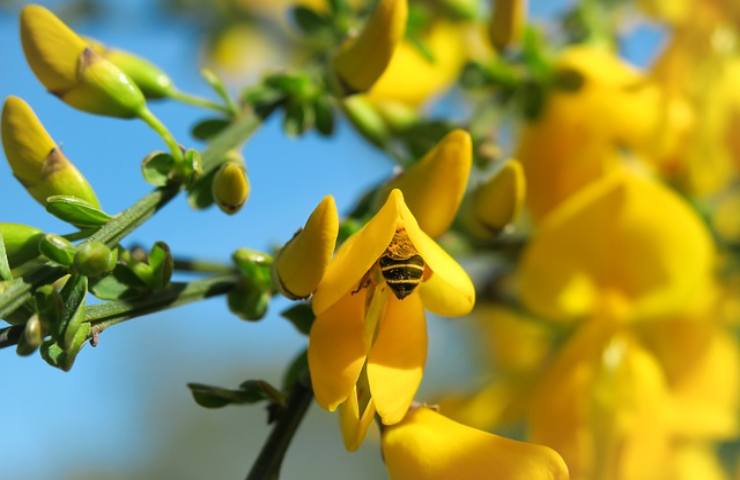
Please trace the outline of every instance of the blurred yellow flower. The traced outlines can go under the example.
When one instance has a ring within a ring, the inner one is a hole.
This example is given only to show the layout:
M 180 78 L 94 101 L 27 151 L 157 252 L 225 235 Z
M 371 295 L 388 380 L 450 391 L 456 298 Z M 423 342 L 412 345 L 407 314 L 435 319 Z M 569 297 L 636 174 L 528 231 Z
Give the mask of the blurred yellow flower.
M 661 157 L 673 151 L 682 137 L 691 125 L 691 112 L 680 98 L 668 96 L 643 74 L 606 50 L 590 46 L 575 46 L 562 52 L 555 66 L 557 72 L 580 79 L 576 90 L 554 87 L 548 92 L 542 111 L 538 117 L 524 125 L 520 134 L 516 157 L 522 162 L 529 187 L 527 203 L 535 220 L 540 220 L 560 203 L 579 189 L 609 172 L 624 159 L 622 150 L 626 147 L 638 152 Z
M 627 168 L 622 168 L 578 193 L 547 217 L 525 251 L 519 269 L 519 283 L 522 302 L 534 313 L 553 320 L 568 321 L 591 315 L 598 307 L 604 295 L 619 296 L 628 306 L 632 318 L 657 317 L 680 313 L 705 306 L 711 290 L 711 276 L 714 263 L 714 249 L 711 237 L 701 220 L 681 198 L 658 182 Z
M 412 479 L 417 480 L 475 480 L 489 478 L 497 478 L 509 480 L 565 480 L 569 478 L 567 466 L 558 453 L 547 447 L 512 440 L 475 429 L 450 420 L 426 407 L 419 407 L 409 412 L 401 423 L 385 428 L 382 435 L 382 446 L 383 456 L 391 479 L 402 480 Z
M 468 313 L 473 307 L 475 295 L 473 284 L 464 270 L 421 229 L 406 205 L 400 190 L 392 190 L 385 204 L 367 224 L 341 246 L 314 294 L 312 305 L 316 318 L 309 339 L 308 358 L 314 392 L 318 403 L 331 412 L 350 399 L 359 398 L 357 408 L 352 404 L 344 406 L 352 409 L 345 413 L 358 421 L 367 416 L 366 408 L 375 409 L 385 424 L 394 424 L 402 419 L 412 401 L 422 377 L 427 347 L 424 308 L 443 316 L 459 316 Z M 358 435 L 355 429 L 343 428 L 348 449 L 356 448 L 364 433 Z

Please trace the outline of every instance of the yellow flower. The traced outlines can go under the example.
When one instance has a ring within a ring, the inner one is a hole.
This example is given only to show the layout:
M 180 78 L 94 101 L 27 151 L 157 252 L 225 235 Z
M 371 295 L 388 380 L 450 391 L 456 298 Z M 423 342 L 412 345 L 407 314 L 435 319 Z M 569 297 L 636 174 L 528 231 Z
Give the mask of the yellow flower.
M 282 248 L 275 261 L 275 267 L 273 271 L 284 294 L 293 299 L 306 298 L 312 294 L 319 284 L 333 255 L 339 228 L 339 220 L 335 202 L 333 196 L 326 196 L 312 212 L 303 229 L 299 230 L 289 242 Z
M 87 112 L 125 118 L 139 117 L 146 109 L 146 101 L 141 91 L 120 69 L 93 51 L 86 42 L 46 8 L 36 5 L 28 5 L 22 9 L 20 23 L 22 44 L 26 58 L 35 75 L 48 90 L 73 107 Z
M 509 480 L 565 480 L 569 478 L 568 468 L 558 453 L 548 447 L 516 441 L 481 431 L 450 420 L 428 408 L 422 407 L 411 411 L 401 423 L 384 429 L 382 440 L 382 451 L 391 479 L 404 480 L 410 479 L 419 480 L 475 480 L 489 478 L 497 478 Z
M 314 392 L 318 403 L 331 412 L 356 395 L 359 406 L 354 417 L 363 418 L 367 408 L 374 408 L 385 424 L 393 424 L 401 420 L 406 413 L 421 380 L 427 349 L 424 308 L 443 316 L 459 316 L 468 313 L 473 307 L 475 296 L 473 284 L 464 270 L 421 229 L 406 205 L 401 191 L 393 189 L 384 205 L 368 223 L 341 246 L 314 294 L 312 305 L 316 318 L 310 334 L 308 358 Z M 404 265 L 401 270 L 393 265 Z
M 674 151 L 682 138 L 691 126 L 691 113 L 686 104 L 676 97 L 670 97 L 644 75 L 606 50 L 594 47 L 578 46 L 564 51 L 556 63 L 556 70 L 564 74 L 575 75 L 582 81 L 576 90 L 552 88 L 548 93 L 541 113 L 536 119 L 524 125 L 520 135 L 516 156 L 523 164 L 529 190 L 527 203 L 535 220 L 540 220 L 565 199 L 587 184 L 600 178 L 615 168 L 625 157 L 620 151 L 626 147 L 636 152 L 662 157 Z
M 65 156 L 49 135 L 28 104 L 18 97 L 11 96 L 6 99 L 2 114 L 2 140 L 5 153 L 14 175 L 40 204 L 45 204 L 47 198 L 53 195 L 72 195 L 98 207 L 98 201 L 92 187 L 76 168 Z
M 386 70 L 368 93 L 369 99 L 379 107 L 381 112 L 395 104 L 416 108 L 429 99 L 442 93 L 451 87 L 456 79 L 466 59 L 465 50 L 464 33 L 458 25 L 438 20 L 423 34 L 422 41 L 434 57 L 433 61 L 425 57 L 411 41 L 404 41 L 399 44 Z
M 432 237 L 437 237 L 446 231 L 453 221 L 465 193 L 472 164 L 472 140 L 469 133 L 458 129 L 449 133 L 419 161 L 411 166 L 389 184 L 386 191 L 397 188 L 403 193 L 406 203 L 422 230 Z
M 519 270 L 519 284 L 522 301 L 532 312 L 550 319 L 567 321 L 590 315 L 596 310 L 604 295 L 618 295 L 629 307 L 631 316 L 640 318 L 672 315 L 693 308 L 704 307 L 711 287 L 711 273 L 714 261 L 714 249 L 710 235 L 700 219 L 683 200 L 670 190 L 636 172 L 623 168 L 578 193 L 549 215 L 524 253 Z
M 333 60 L 333 66 L 338 77 L 350 93 L 368 91 L 381 76 L 390 62 L 397 45 L 404 35 L 406 25 L 408 9 L 407 0 L 380 0 L 364 27 L 358 35 L 346 41 L 340 48 Z

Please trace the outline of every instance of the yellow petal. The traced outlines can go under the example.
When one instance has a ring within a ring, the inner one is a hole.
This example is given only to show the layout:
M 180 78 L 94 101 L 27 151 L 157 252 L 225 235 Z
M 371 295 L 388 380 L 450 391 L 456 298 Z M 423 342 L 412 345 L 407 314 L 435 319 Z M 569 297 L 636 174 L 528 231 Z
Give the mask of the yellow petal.
M 26 58 L 35 75 L 50 92 L 63 92 L 74 86 L 78 80 L 78 60 L 87 44 L 79 36 L 47 9 L 38 5 L 29 5 L 23 8 L 20 17 L 20 27 L 22 44 Z
M 340 426 L 345 447 L 348 451 L 352 452 L 357 450 L 366 436 L 368 429 L 374 418 L 376 412 L 373 399 L 371 397 L 362 413 L 359 405 L 356 387 L 346 401 L 339 406 Z
M 674 449 L 673 457 L 671 460 L 670 475 L 672 480 L 729 480 L 729 476 L 725 472 L 721 462 L 714 448 L 709 445 L 698 442 L 677 445 Z
M 386 425 L 397 423 L 405 416 L 421 381 L 427 353 L 427 342 L 426 325 L 421 300 L 417 294 L 413 293 L 403 300 L 398 300 L 394 295 L 389 295 L 385 314 L 381 320 L 375 341 L 368 355 L 367 371 L 371 394 L 378 413 Z
M 490 23 L 489 32 L 492 43 L 498 51 L 518 42 L 522 34 L 523 28 L 526 21 L 527 9 L 527 0 L 495 0 L 493 3 L 493 10 Z
M 291 298 L 307 298 L 318 286 L 325 272 L 333 254 L 338 233 L 339 220 L 335 202 L 333 196 L 326 196 L 312 212 L 303 229 L 298 232 L 283 248 L 278 255 L 275 264 L 275 272 L 283 291 Z
M 319 315 L 335 303 L 345 294 L 356 286 L 361 279 L 383 253 L 390 243 L 401 219 L 399 212 L 404 199 L 399 195 L 390 194 L 384 205 L 366 225 L 342 244 L 316 290 L 312 303 L 315 314 Z
M 408 7 L 407 0 L 380 0 L 371 16 L 358 36 L 350 39 L 341 46 L 333 61 L 334 68 L 341 81 L 353 92 L 360 92 L 368 90 L 382 75 L 389 63 L 397 44 L 402 38 L 405 31 Z
M 472 141 L 469 133 L 458 129 L 449 133 L 431 150 L 420 160 L 391 182 L 386 189 L 391 190 L 397 188 L 402 191 L 407 205 L 423 231 L 432 237 L 437 237 L 446 231 L 454 219 L 466 189 L 472 163 Z
M 489 232 L 496 233 L 515 220 L 522 208 L 525 200 L 526 184 L 521 164 L 516 160 L 510 160 L 493 175 L 475 190 L 472 200 L 472 216 L 474 221 Z
M 317 316 L 311 329 L 308 350 L 308 361 L 314 393 L 318 404 L 332 412 L 351 394 L 364 364 L 369 346 L 364 338 L 364 325 L 366 288 L 357 293 L 345 295 L 342 299 Z
M 382 441 L 382 448 L 390 478 L 396 480 L 450 480 L 474 480 L 492 478 L 511 480 L 565 480 L 569 478 L 566 464 L 556 452 L 546 447 L 512 440 L 477 430 L 455 422 L 427 408 L 420 408 L 409 413 L 402 423 L 384 429 Z
M 466 44 L 463 32 L 458 24 L 442 21 L 435 21 L 422 35 L 422 41 L 434 57 L 434 62 L 423 55 L 411 41 L 402 41 L 397 47 L 390 63 L 383 74 L 368 93 L 368 98 L 382 108 L 384 104 L 401 104 L 408 107 L 417 108 L 430 98 L 441 94 L 453 85 L 466 59 Z
M 98 206 L 98 200 L 90 184 L 65 156 L 49 135 L 29 105 L 19 97 L 9 96 L 4 105 L 2 115 L 2 140 L 5 153 L 13 173 L 29 192 L 39 203 L 44 204 L 50 195 L 71 195 L 86 201 L 94 206 Z
M 598 299 L 609 292 L 622 296 L 633 307 L 633 315 L 645 317 L 677 313 L 704 301 L 711 284 L 710 280 L 714 259 L 713 244 L 705 226 L 689 206 L 673 192 L 654 181 L 628 169 L 621 169 L 577 194 L 550 215 L 524 253 L 519 272 L 522 302 L 532 311 L 548 318 L 564 320 L 586 315 L 595 310 Z

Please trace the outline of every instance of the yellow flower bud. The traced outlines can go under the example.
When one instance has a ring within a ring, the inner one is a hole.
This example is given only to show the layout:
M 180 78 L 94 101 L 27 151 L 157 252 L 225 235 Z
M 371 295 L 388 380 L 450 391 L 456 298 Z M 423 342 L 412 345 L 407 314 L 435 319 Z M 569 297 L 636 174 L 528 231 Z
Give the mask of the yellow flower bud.
M 398 189 L 402 191 L 407 204 L 422 230 L 432 237 L 438 236 L 445 232 L 453 221 L 466 189 L 472 164 L 472 140 L 468 133 L 459 129 L 451 132 L 447 135 L 417 163 L 413 165 L 388 185 L 387 190 Z
M 288 297 L 295 299 L 308 297 L 316 288 L 321 280 L 334 252 L 339 226 L 339 221 L 335 202 L 332 196 L 326 196 L 313 211 L 305 225 L 282 249 L 276 259 L 273 273 L 276 277 L 283 293 Z
M 247 200 L 250 192 L 250 184 L 244 168 L 241 162 L 231 161 L 226 161 L 220 168 L 214 176 L 212 187 L 212 193 L 216 203 L 222 211 L 228 214 L 234 214 L 238 212 Z
M 397 44 L 403 37 L 406 25 L 408 10 L 407 0 L 380 0 L 371 16 L 360 33 L 343 44 L 334 58 L 333 63 L 336 74 L 350 92 L 360 92 L 369 90 L 383 73 L 390 62 Z
M 53 195 L 71 195 L 98 207 L 98 201 L 93 189 L 87 181 L 56 145 L 28 104 L 20 98 L 12 96 L 5 101 L 2 114 L 2 140 L 5 153 L 14 175 L 37 201 L 44 204 L 47 198 Z
M 10 223 L 0 223 L 0 230 L 5 246 L 6 253 L 11 269 L 18 265 L 37 256 L 39 252 L 38 247 L 39 242 L 43 239 L 44 234 L 41 230 L 25 225 Z
M 28 62 L 37 77 L 48 90 L 73 107 L 91 113 L 124 118 L 139 117 L 146 108 L 145 98 L 137 86 L 116 66 L 93 51 L 86 42 L 47 9 L 37 5 L 29 5 L 21 12 L 21 38 L 25 54 Z
M 526 21 L 527 9 L 527 0 L 494 0 L 492 14 L 489 26 L 489 33 L 490 39 L 495 48 L 500 51 L 518 42 L 521 37 L 523 28 Z
M 515 220 L 524 205 L 526 185 L 522 167 L 518 161 L 512 159 L 490 178 L 475 190 L 472 199 L 472 211 L 473 221 L 491 233 L 496 233 Z
M 475 429 L 453 421 L 428 408 L 422 407 L 411 411 L 401 423 L 386 428 L 383 433 L 382 450 L 391 480 L 412 479 L 421 480 L 466 479 L 498 478 L 509 480 L 565 480 L 569 478 L 567 466 L 558 453 L 548 447 L 512 440 Z
M 175 90 L 174 84 L 172 80 L 167 74 L 154 64 L 142 58 L 127 51 L 109 48 L 97 41 L 86 37 L 87 42 L 94 51 L 112 63 L 127 75 L 139 88 L 147 99 L 157 99 L 170 96 Z

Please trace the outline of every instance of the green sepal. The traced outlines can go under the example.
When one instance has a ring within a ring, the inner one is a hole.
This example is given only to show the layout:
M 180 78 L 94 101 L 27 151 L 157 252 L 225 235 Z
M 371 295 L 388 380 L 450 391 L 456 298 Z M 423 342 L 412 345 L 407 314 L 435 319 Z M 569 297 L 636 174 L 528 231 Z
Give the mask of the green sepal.
M 305 335 L 309 334 L 315 318 L 312 308 L 308 303 L 298 303 L 281 312 L 280 315 L 286 319 L 301 333 Z
M 245 89 L 242 93 L 242 102 L 250 106 L 259 117 L 263 119 L 267 118 L 279 105 L 285 101 L 286 95 L 283 91 L 265 84 L 256 84 Z
M 191 135 L 198 140 L 207 141 L 219 134 L 228 127 L 231 123 L 229 120 L 221 118 L 208 118 L 198 122 L 191 128 Z
M 205 408 L 221 408 L 228 405 L 235 405 L 254 404 L 263 401 L 268 401 L 283 407 L 286 403 L 286 396 L 267 382 L 262 380 L 249 380 L 242 383 L 237 390 L 195 383 L 190 383 L 187 385 L 191 392 L 196 403 Z
M 325 95 L 318 95 L 313 104 L 316 128 L 319 133 L 325 136 L 331 136 L 335 130 L 335 115 L 332 103 L 329 97 Z
M 174 260 L 167 244 L 161 241 L 155 243 L 150 252 L 148 258 L 148 263 L 152 271 L 150 286 L 153 290 L 158 290 L 167 286 L 171 279 L 174 268 Z
M 214 204 L 214 200 L 212 190 L 212 183 L 218 169 L 213 169 L 212 171 L 202 176 L 195 181 L 190 188 L 188 194 L 188 203 L 194 210 L 202 210 L 208 208 Z
M 271 298 L 271 294 L 269 290 L 262 288 L 249 279 L 242 278 L 233 289 L 231 289 L 227 295 L 227 299 L 229 310 L 243 320 L 252 321 L 256 321 L 262 319 L 266 314 Z
M 61 367 L 65 371 L 70 371 L 76 358 L 76 357 L 89 338 L 92 328 L 91 323 L 82 323 L 74 333 L 69 344 L 62 357 L 63 362 Z
M 65 354 L 63 349 L 55 340 L 47 340 L 41 345 L 40 352 L 42 358 L 49 364 L 54 367 L 62 369 Z
M 65 267 L 69 267 L 73 264 L 76 251 L 74 245 L 63 237 L 55 234 L 46 234 L 39 244 L 39 252 L 53 262 Z
M 46 210 L 56 217 L 79 228 L 99 227 L 111 220 L 111 216 L 86 201 L 74 196 L 64 195 L 56 195 L 46 198 Z
M 2 232 L 0 232 L 0 281 L 12 280 L 12 275 L 6 251 L 5 247 L 5 243 L 3 237 Z
M 34 297 L 35 309 L 43 326 L 44 331 L 47 331 L 57 338 L 61 337 L 62 332 L 61 328 L 64 309 L 64 301 L 58 290 L 51 285 L 45 285 L 34 291 Z
M 176 164 L 176 160 L 169 153 L 163 152 L 152 152 L 143 159 L 141 166 L 142 174 L 145 180 L 148 183 L 156 187 L 161 187 L 166 185 L 174 179 L 174 168 Z
M 223 81 L 212 71 L 208 69 L 201 69 L 201 75 L 214 91 L 222 100 L 227 107 L 231 110 L 233 114 L 237 113 L 234 103 L 225 86 Z
M 119 263 L 111 273 L 96 280 L 91 281 L 90 286 L 90 290 L 97 298 L 105 300 L 127 300 L 142 296 L 149 291 L 148 286 L 139 276 L 134 273 L 130 267 Z

